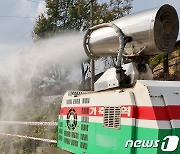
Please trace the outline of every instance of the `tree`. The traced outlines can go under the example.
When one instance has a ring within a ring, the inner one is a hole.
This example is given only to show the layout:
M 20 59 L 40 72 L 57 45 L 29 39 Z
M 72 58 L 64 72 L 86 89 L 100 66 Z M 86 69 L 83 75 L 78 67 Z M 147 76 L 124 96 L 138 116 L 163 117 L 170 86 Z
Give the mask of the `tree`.
M 90 17 L 88 10 L 88 0 L 46 0 L 46 5 L 47 11 L 46 15 L 42 14 L 39 17 L 36 23 L 36 25 L 34 29 L 35 38 L 43 38 L 47 37 L 51 34 L 64 31 L 67 30 L 81 30 L 85 28 L 84 25 L 86 22 L 86 28 L 88 28 L 89 27 Z M 113 20 L 129 14 L 130 9 L 133 8 L 131 4 L 132 0 L 110 0 L 110 3 L 99 3 L 95 0 L 93 5 L 94 15 L 93 14 L 94 25 L 104 22 L 109 22 Z
M 36 25 L 34 29 L 34 37 L 37 39 L 42 39 L 58 33 L 61 33 L 68 30 L 73 30 L 80 31 L 84 30 L 88 28 L 90 24 L 90 12 L 86 10 L 88 10 L 89 5 L 87 5 L 89 1 L 90 0 L 46 0 L 46 5 L 47 11 L 46 15 L 40 15 L 37 21 Z M 93 21 L 94 25 L 101 24 L 99 23 L 105 22 L 109 22 L 120 17 L 124 16 L 129 13 L 130 9 L 133 8 L 131 4 L 132 0 L 112 0 L 108 3 L 100 3 L 96 0 L 94 1 L 93 10 L 94 10 L 93 17 Z M 82 83 L 84 83 L 86 77 L 88 72 L 90 72 L 90 67 L 87 67 L 87 64 L 81 64 L 82 72 Z M 108 59 L 107 59 L 103 61 L 109 63 Z
M 132 9 L 132 3 L 131 5 L 132 0 L 110 0 L 110 6 L 112 11 L 113 19 L 114 20 L 124 16 L 128 14 L 129 14 L 131 7 Z
M 36 25 L 34 29 L 34 38 L 42 39 L 48 37 L 53 34 L 58 33 L 69 30 L 80 30 L 82 27 L 85 21 L 87 21 L 88 16 L 86 10 L 87 12 L 87 8 L 83 6 L 85 6 L 87 2 L 86 0 L 81 0 L 76 3 L 76 0 L 46 0 L 46 5 L 47 11 L 46 15 L 40 15 L 36 23 Z

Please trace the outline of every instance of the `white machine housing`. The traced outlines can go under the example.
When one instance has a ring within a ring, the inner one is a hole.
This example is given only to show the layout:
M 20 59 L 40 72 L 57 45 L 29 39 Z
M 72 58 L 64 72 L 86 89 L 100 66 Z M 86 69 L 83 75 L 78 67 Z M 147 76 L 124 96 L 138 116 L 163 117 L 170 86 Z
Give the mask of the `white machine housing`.
M 117 78 L 116 72 L 116 68 L 113 68 L 109 69 L 95 82 L 94 86 L 94 90 L 97 91 L 105 90 L 120 87 L 119 82 Z M 148 64 L 144 65 L 146 66 L 146 72 L 139 72 L 137 69 L 136 63 L 130 63 L 122 65 L 123 69 L 125 70 L 125 74 L 129 77 L 130 81 L 130 85 L 134 85 L 137 80 L 152 80 L 153 78 L 152 70 L 150 68 Z

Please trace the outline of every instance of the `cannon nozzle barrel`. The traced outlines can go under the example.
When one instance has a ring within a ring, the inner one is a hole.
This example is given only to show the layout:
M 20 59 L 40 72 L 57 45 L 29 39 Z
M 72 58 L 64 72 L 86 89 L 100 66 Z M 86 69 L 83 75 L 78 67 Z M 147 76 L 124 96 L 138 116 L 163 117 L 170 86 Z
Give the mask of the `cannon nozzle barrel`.
M 133 39 L 126 43 L 125 50 L 126 54 L 137 54 L 140 50 L 142 55 L 152 55 L 157 54 L 161 52 L 167 53 L 173 50 L 175 44 L 178 36 L 179 28 L 179 21 L 177 13 L 174 7 L 170 5 L 166 4 L 159 8 L 151 9 L 143 11 L 123 17 L 114 21 L 110 23 L 115 25 L 121 29 L 125 36 Z M 89 55 L 93 55 L 94 57 L 111 56 L 117 56 L 118 52 L 120 41 L 119 43 L 119 38 L 115 30 L 110 26 L 101 27 L 96 26 L 99 28 L 93 28 L 95 29 L 88 34 L 90 35 L 85 35 L 84 42 L 84 46 L 87 47 L 90 53 Z

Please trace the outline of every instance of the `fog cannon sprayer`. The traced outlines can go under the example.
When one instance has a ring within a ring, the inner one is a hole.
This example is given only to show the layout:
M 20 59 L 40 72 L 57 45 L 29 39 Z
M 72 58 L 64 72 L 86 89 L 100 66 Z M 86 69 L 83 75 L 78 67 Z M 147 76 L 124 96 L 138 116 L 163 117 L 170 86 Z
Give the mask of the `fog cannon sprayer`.
M 89 58 L 96 58 L 108 56 L 117 56 L 116 72 L 119 77 L 120 82 L 124 79 L 125 75 L 121 65 L 125 56 L 127 60 L 128 59 L 134 59 L 138 60 L 141 65 L 143 57 L 153 55 L 161 53 L 167 53 L 172 51 L 175 45 L 178 36 L 179 28 L 179 21 L 177 13 L 174 7 L 166 4 L 159 8 L 151 9 L 125 16 L 110 23 L 106 23 L 95 26 L 88 29 L 85 34 L 83 43 L 84 47 L 86 53 Z

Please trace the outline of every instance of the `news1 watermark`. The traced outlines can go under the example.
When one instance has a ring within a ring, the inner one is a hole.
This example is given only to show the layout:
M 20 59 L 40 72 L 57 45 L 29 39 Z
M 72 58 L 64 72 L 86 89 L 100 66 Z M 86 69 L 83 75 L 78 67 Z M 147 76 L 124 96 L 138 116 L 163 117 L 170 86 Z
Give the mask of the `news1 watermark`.
M 172 152 L 175 151 L 178 146 L 179 141 L 179 137 L 177 136 L 166 136 L 163 140 L 161 144 L 160 140 L 134 140 L 136 141 L 130 140 L 126 141 L 125 148 L 129 148 L 127 147 L 133 148 L 131 147 L 138 148 L 158 148 L 160 146 L 162 151 L 168 152 Z

